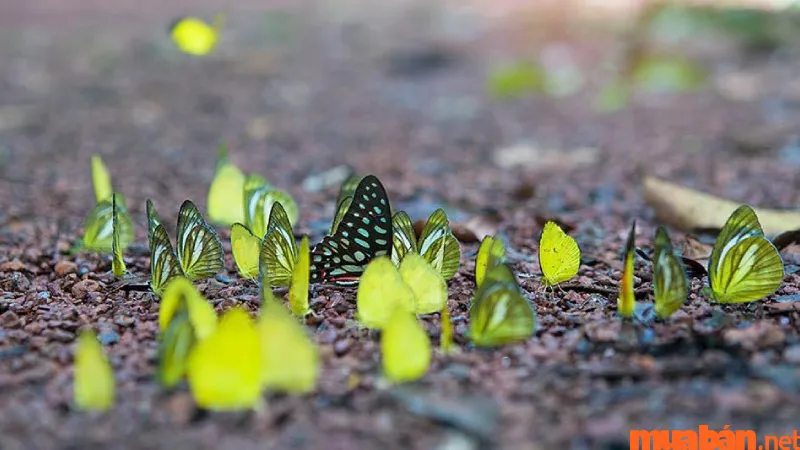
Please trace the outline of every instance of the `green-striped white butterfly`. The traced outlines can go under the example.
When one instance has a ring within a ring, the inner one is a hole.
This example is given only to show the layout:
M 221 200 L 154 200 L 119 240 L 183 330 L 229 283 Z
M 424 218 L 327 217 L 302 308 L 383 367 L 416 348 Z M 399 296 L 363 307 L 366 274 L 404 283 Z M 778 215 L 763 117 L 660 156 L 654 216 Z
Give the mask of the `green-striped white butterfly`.
M 375 257 L 392 254 L 392 226 L 390 205 L 384 187 L 375 176 L 369 175 L 361 179 L 353 195 L 352 202 L 336 228 L 335 233 L 326 237 L 311 250 L 310 280 L 314 283 L 328 282 L 342 286 L 356 285 L 367 264 Z
M 298 255 L 298 248 L 293 233 L 290 221 L 281 203 L 275 201 L 270 212 L 266 235 L 261 243 L 259 255 L 259 265 L 264 267 L 272 286 L 290 286 L 292 279 L 292 275 Z
M 682 306 L 688 296 L 689 282 L 685 269 L 679 258 L 675 254 L 669 237 L 664 227 L 659 227 L 656 233 L 654 243 L 654 255 L 653 259 L 654 269 L 653 284 L 655 311 L 659 317 L 666 318 L 670 316 Z
M 523 296 L 515 277 L 510 268 L 504 263 L 500 263 L 489 269 L 470 307 L 470 335 L 475 345 L 484 347 L 501 345 L 527 339 L 534 333 L 536 320 L 534 311 L 527 299 Z
M 113 253 L 115 206 L 116 202 L 116 210 L 118 241 L 118 246 L 122 249 L 127 248 L 134 239 L 134 232 L 133 223 L 125 205 L 124 197 L 118 193 L 114 193 L 113 195 L 97 204 L 90 213 L 85 223 L 82 244 L 87 250 L 103 253 Z
M 449 225 L 449 220 L 443 209 L 439 208 L 430 215 L 418 239 L 416 238 L 410 218 L 404 211 L 398 211 L 392 219 L 393 233 L 393 244 L 392 261 L 398 266 L 407 252 L 413 252 L 421 254 L 442 276 L 446 281 L 452 278 L 458 269 L 460 261 L 460 247 L 457 239 L 453 235 Z
M 246 179 L 244 188 L 245 210 L 245 227 L 255 236 L 263 238 L 267 231 L 267 219 L 272 209 L 272 205 L 277 202 L 281 203 L 289 219 L 290 223 L 296 223 L 299 217 L 299 212 L 297 204 L 289 193 L 276 189 L 270 185 L 259 183 L 260 177 L 255 177 L 251 175 Z
M 177 227 L 177 252 L 173 249 L 168 236 L 162 225 L 150 200 L 147 204 L 151 257 L 151 289 L 159 296 L 164 288 L 173 277 L 183 275 L 193 281 L 213 276 L 223 268 L 223 251 L 221 242 L 215 231 L 204 219 L 196 207 L 191 201 L 187 200 L 182 204 L 179 213 Z
M 775 292 L 781 284 L 784 274 L 783 264 L 780 254 L 776 248 L 765 236 L 755 213 L 749 205 L 742 205 L 733 212 L 717 237 L 709 262 L 708 268 L 710 289 L 703 290 L 719 303 L 737 303 L 753 301 L 763 298 Z
M 118 278 L 123 276 L 127 272 L 122 253 L 121 231 L 120 208 L 122 207 L 117 205 L 117 194 L 111 195 L 112 201 L 112 271 L 114 276 Z

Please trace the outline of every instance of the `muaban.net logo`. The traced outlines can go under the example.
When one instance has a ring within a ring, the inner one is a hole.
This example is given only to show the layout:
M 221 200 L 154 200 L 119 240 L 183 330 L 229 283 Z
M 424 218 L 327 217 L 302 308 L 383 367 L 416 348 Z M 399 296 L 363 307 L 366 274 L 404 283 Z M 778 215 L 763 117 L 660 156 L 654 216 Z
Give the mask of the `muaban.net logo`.
M 630 450 L 763 450 L 800 450 L 800 432 L 795 429 L 791 435 L 766 435 L 759 437 L 754 430 L 731 430 L 726 426 L 720 430 L 714 430 L 705 425 L 700 425 L 697 430 L 630 430 Z

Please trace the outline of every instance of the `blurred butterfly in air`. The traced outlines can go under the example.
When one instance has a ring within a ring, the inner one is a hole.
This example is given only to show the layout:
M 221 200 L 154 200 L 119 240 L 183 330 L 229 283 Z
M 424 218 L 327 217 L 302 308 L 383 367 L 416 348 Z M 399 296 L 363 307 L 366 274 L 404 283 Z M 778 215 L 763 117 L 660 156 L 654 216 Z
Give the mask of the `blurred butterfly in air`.
M 151 201 L 147 199 L 148 232 L 151 256 L 151 288 L 157 295 L 161 294 L 164 288 L 172 278 L 182 275 L 193 281 L 213 276 L 223 268 L 223 251 L 221 241 L 212 227 L 205 221 L 197 208 L 191 201 L 187 200 L 182 204 L 178 215 L 176 253 Z
M 369 175 L 361 179 L 353 193 L 351 202 L 331 235 L 326 236 L 311 251 L 310 279 L 312 283 L 331 283 L 342 286 L 351 286 L 356 285 L 367 264 L 377 256 L 392 255 L 392 223 L 388 198 L 381 182 L 375 176 Z
M 452 278 L 458 269 L 460 261 L 460 249 L 458 241 L 452 233 L 449 224 L 449 220 L 443 209 L 439 208 L 430 215 L 424 226 L 419 239 L 417 239 L 409 216 L 403 211 L 398 211 L 392 219 L 393 239 L 392 261 L 398 266 L 408 252 L 419 253 L 438 271 L 446 281 Z
M 733 212 L 720 232 L 715 243 L 708 265 L 710 289 L 703 290 L 719 303 L 736 303 L 754 301 L 765 297 L 775 292 L 781 284 L 784 274 L 783 262 L 777 249 L 764 235 L 756 214 L 750 206 L 742 205 Z
M 172 39 L 175 44 L 182 52 L 197 56 L 203 56 L 211 52 L 217 45 L 220 33 L 225 21 L 225 14 L 219 13 L 214 18 L 210 25 L 196 17 L 185 17 L 177 20 L 172 23 L 169 28 L 169 32 Z

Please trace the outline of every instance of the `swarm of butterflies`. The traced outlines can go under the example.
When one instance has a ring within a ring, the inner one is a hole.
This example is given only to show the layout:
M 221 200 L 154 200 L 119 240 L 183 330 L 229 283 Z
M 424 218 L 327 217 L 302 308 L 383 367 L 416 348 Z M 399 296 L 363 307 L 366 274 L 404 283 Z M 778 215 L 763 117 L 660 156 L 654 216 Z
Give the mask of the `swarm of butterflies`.
M 228 160 L 227 151 L 222 145 L 207 201 L 210 222 L 230 227 L 231 248 L 240 277 L 258 281 L 261 312 L 255 322 L 243 308 L 233 308 L 219 317 L 192 282 L 214 276 L 223 269 L 224 254 L 221 239 L 193 202 L 185 200 L 178 213 L 176 244 L 174 248 L 151 200 L 146 202 L 150 259 L 149 289 L 160 298 L 157 379 L 165 389 L 175 389 L 185 380 L 199 407 L 223 410 L 261 407 L 264 391 L 299 393 L 314 391 L 320 363 L 317 350 L 303 323 L 304 316 L 314 314 L 309 305 L 310 284 L 356 285 L 356 318 L 363 327 L 381 330 L 381 349 L 384 378 L 395 383 L 417 380 L 427 372 L 432 352 L 430 338 L 417 316 L 439 312 L 441 320 L 440 349 L 445 354 L 453 349 L 453 328 L 449 318 L 447 283 L 459 269 L 461 252 L 443 209 L 433 211 L 417 237 L 410 217 L 403 211 L 393 212 L 384 187 L 375 175 L 351 176 L 342 183 L 336 203 L 336 213 L 327 235 L 312 248 L 306 235 L 297 243 L 292 227 L 298 221 L 299 209 L 292 197 L 256 174 L 247 175 Z M 777 290 L 784 276 L 783 262 L 777 249 L 765 236 L 753 209 L 743 204 L 730 217 L 717 238 L 708 265 L 709 286 L 703 291 L 719 303 L 738 303 L 761 299 Z M 475 261 L 476 292 L 469 308 L 469 337 L 475 346 L 490 347 L 527 340 L 535 331 L 536 315 L 508 262 L 505 244 L 498 236 L 486 236 L 481 242 Z M 97 203 L 86 220 L 80 248 L 110 255 L 114 277 L 129 278 L 122 252 L 134 241 L 134 226 L 122 194 L 113 192 L 109 171 L 97 155 L 90 162 Z M 74 399 L 79 408 L 105 410 L 114 404 L 114 375 L 101 347 L 90 330 L 80 336 L 75 364 Z M 654 313 L 665 320 L 684 304 L 689 294 L 689 277 L 663 226 L 655 234 L 653 258 Z M 545 224 L 540 240 L 538 258 L 544 287 L 555 287 L 577 276 L 581 255 L 577 242 L 552 221 Z M 635 221 L 627 237 L 617 304 L 619 315 L 632 318 L 636 305 L 634 287 Z M 288 306 L 274 295 L 273 289 L 288 287 Z

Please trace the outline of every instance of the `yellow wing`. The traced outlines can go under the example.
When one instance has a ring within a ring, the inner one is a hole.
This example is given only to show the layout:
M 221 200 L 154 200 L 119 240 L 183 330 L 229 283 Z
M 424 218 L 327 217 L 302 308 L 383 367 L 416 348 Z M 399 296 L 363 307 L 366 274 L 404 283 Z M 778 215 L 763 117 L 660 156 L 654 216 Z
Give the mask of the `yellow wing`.
M 210 26 L 200 19 L 195 17 L 185 17 L 175 22 L 170 28 L 170 34 L 173 41 L 178 48 L 185 53 L 197 56 L 203 56 L 209 53 L 216 47 L 222 27 L 224 23 L 224 14 L 218 14 Z
M 535 332 L 535 314 L 528 300 L 523 297 L 511 269 L 506 264 L 499 264 L 489 270 L 482 286 L 477 292 L 470 308 L 470 334 L 475 345 L 483 347 L 498 346 L 527 339 Z
M 431 347 L 430 340 L 425 330 L 420 324 L 414 314 L 399 306 L 392 313 L 381 333 L 381 349 L 384 377 L 395 383 L 401 383 L 413 381 L 420 378 L 427 372 L 431 359 Z
M 309 312 L 309 298 L 310 258 L 310 254 L 308 236 L 304 236 L 301 241 L 297 258 L 292 274 L 289 295 L 290 308 L 295 315 L 299 317 L 305 317 Z
M 415 297 L 415 312 L 418 314 L 427 314 L 440 311 L 446 305 L 447 297 L 447 284 L 438 272 L 421 256 L 415 253 L 409 253 L 401 262 L 399 270 L 402 279 L 406 285 L 410 287 Z
M 440 208 L 433 212 L 428 219 L 422 231 L 418 241 L 418 245 L 419 253 L 435 267 L 446 281 L 451 279 L 458 270 L 460 261 L 460 247 L 458 241 L 452 234 L 449 224 L 449 220 L 445 212 Z
M 749 206 L 743 205 L 732 214 L 719 234 L 710 258 L 708 267 L 710 287 L 715 300 L 722 303 L 736 303 L 754 301 L 765 297 L 775 292 L 781 284 L 784 274 L 783 262 L 777 249 L 764 235 L 755 213 Z
M 670 316 L 682 306 L 688 295 L 689 283 L 687 275 L 679 258 L 675 256 L 673 248 L 666 231 L 663 227 L 659 227 L 656 233 L 655 240 L 653 287 L 654 293 L 655 313 L 662 318 L 666 318 Z
M 298 252 L 290 221 L 281 203 L 276 201 L 271 210 L 265 238 L 262 243 L 259 256 L 260 262 L 265 268 L 272 286 L 290 286 Z
M 217 328 L 217 317 L 213 307 L 197 290 L 187 278 L 180 276 L 171 281 L 166 287 L 159 306 L 159 327 L 162 332 L 167 330 L 174 317 L 184 304 L 188 311 L 190 320 L 194 330 L 194 334 L 198 340 L 202 340 L 209 336 Z
M 228 160 L 226 147 L 221 144 L 215 175 L 208 192 L 207 207 L 210 222 L 220 225 L 229 226 L 235 223 L 244 222 L 244 190 L 245 177 L 241 170 Z
M 394 264 L 399 267 L 402 260 L 407 253 L 417 253 L 417 241 L 410 218 L 405 211 L 399 211 L 392 216 L 393 237 L 391 259 Z
M 635 296 L 633 284 L 633 279 L 635 248 L 634 242 L 635 234 L 635 220 L 630 230 L 626 244 L 623 260 L 624 267 L 622 277 L 620 284 L 620 289 L 617 301 L 617 306 L 619 314 L 624 317 L 629 318 L 633 316 L 635 308 Z
M 445 305 L 440 312 L 441 331 L 440 338 L 440 347 L 443 353 L 447 354 L 451 352 L 453 347 L 453 326 L 450 317 L 449 311 L 446 304 Z
M 115 384 L 113 370 L 100 343 L 93 332 L 86 330 L 79 335 L 75 358 L 73 391 L 75 406 L 81 410 L 89 410 L 106 411 L 112 407 L 115 399 Z
M 183 272 L 170 242 L 167 234 L 164 230 L 163 225 L 157 224 L 153 230 L 150 237 L 150 266 L 151 278 L 150 285 L 152 290 L 156 295 L 160 295 L 169 282 L 176 277 L 183 276 Z
M 262 345 L 263 379 L 264 387 L 269 390 L 293 393 L 306 393 L 314 390 L 319 372 L 320 361 L 316 346 L 302 325 L 293 317 L 289 313 L 283 305 L 273 300 L 262 304 L 261 318 L 259 322 L 259 331 Z
M 382 256 L 373 259 L 367 266 L 359 280 L 357 295 L 357 318 L 365 327 L 378 329 L 382 328 L 389 319 L 395 308 L 402 307 L 411 312 L 415 310 L 415 300 L 413 291 L 404 283 L 397 269 L 388 257 Z
M 111 197 L 113 190 L 110 175 L 107 168 L 99 155 L 93 155 L 91 161 L 91 171 L 94 191 L 97 203 L 107 200 Z
M 231 246 L 234 260 L 237 266 L 240 276 L 246 279 L 253 279 L 258 275 L 259 267 L 259 257 L 261 244 L 261 240 L 252 234 L 249 230 L 239 223 L 234 223 L 231 228 Z
M 502 240 L 495 236 L 486 236 L 482 241 L 476 258 L 475 271 L 476 286 L 479 288 L 482 284 L 486 273 L 498 263 L 503 263 L 505 259 L 506 250 Z
M 191 322 L 188 308 L 185 298 L 181 298 L 181 302 L 172 316 L 166 329 L 159 337 L 157 355 L 157 365 L 156 376 L 160 384 L 167 389 L 172 388 L 184 378 L 189 355 L 196 342 L 194 327 Z
M 112 272 L 115 277 L 121 277 L 127 272 L 122 253 L 122 233 L 119 215 L 123 212 L 119 209 L 123 207 L 117 205 L 117 195 L 112 194 Z
M 221 241 L 213 228 L 207 224 L 194 204 L 187 199 L 182 205 L 179 212 L 177 228 L 177 252 L 179 261 L 185 275 L 191 280 L 203 279 L 216 275 L 223 267 L 224 254 Z
M 551 221 L 545 224 L 540 241 L 539 252 L 539 261 L 543 276 L 543 284 L 552 286 L 568 280 L 574 277 L 578 273 L 580 262 L 580 250 L 575 240 L 564 232 L 558 225 Z
M 263 370 L 261 337 L 257 328 L 245 310 L 235 307 L 227 312 L 221 319 L 214 333 L 196 345 L 190 353 L 187 369 L 187 376 L 192 394 L 199 407 L 214 410 L 236 410 L 258 408 L 261 399 Z

